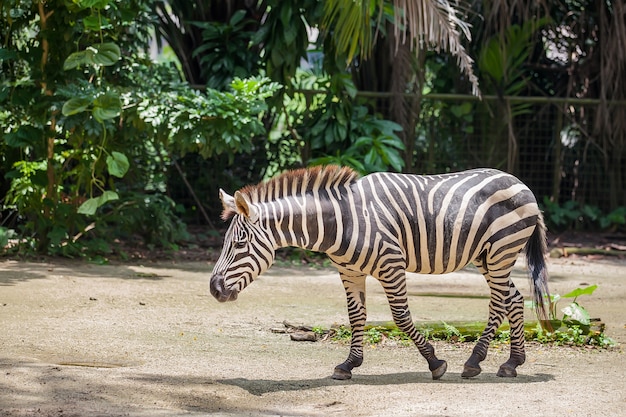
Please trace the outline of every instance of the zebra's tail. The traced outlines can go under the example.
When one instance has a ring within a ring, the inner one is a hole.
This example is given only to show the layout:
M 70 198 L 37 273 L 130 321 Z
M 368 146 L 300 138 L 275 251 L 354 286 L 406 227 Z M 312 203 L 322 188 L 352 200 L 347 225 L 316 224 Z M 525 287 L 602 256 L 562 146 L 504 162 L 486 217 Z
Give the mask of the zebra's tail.
M 525 248 L 525 255 L 531 282 L 531 289 L 536 313 L 539 320 L 544 323 L 549 323 L 548 312 L 546 308 L 546 304 L 550 305 L 551 300 L 548 285 L 548 273 L 546 263 L 545 255 L 547 251 L 546 232 L 545 224 L 541 213 L 539 213 L 538 222 Z

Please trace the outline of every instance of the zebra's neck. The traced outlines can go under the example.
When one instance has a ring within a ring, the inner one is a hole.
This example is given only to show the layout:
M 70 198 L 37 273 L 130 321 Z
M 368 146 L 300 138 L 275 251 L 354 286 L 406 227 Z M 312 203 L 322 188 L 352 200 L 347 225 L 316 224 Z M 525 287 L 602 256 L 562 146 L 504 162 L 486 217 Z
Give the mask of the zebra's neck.
M 341 218 L 340 199 L 308 194 L 303 196 L 287 197 L 272 201 L 263 203 L 262 208 L 264 214 L 262 221 L 274 237 L 275 248 L 293 246 L 319 252 L 325 252 L 339 247 L 343 232 L 338 227 L 337 218 Z

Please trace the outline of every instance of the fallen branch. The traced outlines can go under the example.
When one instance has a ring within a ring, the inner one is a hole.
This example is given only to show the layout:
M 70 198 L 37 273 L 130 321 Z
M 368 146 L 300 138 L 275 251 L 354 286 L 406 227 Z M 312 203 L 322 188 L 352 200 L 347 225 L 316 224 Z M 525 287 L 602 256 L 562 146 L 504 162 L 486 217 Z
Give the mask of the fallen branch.
M 613 249 L 604 249 L 588 247 L 562 247 L 558 248 L 555 248 L 550 251 L 550 258 L 557 258 L 566 257 L 573 254 L 582 255 L 592 255 L 615 256 L 626 256 L 626 251 L 622 251 Z
M 307 341 L 314 342 L 318 340 L 318 335 L 313 331 L 313 327 L 311 326 L 298 325 L 292 324 L 286 321 L 283 321 L 284 328 L 272 328 L 270 329 L 272 333 L 289 334 L 292 341 Z

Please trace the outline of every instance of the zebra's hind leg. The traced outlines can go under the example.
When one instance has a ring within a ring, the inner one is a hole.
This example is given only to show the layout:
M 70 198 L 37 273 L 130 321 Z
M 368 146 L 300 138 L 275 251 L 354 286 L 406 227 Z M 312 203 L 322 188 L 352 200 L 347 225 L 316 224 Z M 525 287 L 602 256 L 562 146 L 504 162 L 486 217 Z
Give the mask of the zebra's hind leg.
M 486 265 L 486 260 L 481 258 L 474 261 L 475 265 L 483 274 L 489 285 L 491 293 L 489 308 L 489 318 L 486 326 L 481 336 L 475 346 L 470 357 L 464 365 L 464 369 L 461 375 L 464 379 L 479 375 L 482 371 L 480 364 L 486 357 L 489 345 L 494 336 L 497 329 L 499 328 L 508 312 L 509 308 L 507 304 L 510 300 L 509 296 L 510 288 L 510 280 L 509 276 L 512 265 L 495 272 L 490 272 Z
M 415 327 L 411 315 L 408 305 L 405 274 L 402 270 L 401 275 L 397 275 L 392 279 L 380 280 L 387 296 L 394 321 L 398 328 L 411 338 L 421 354 L 427 360 L 432 376 L 433 380 L 438 380 L 444 375 L 447 369 L 447 362 L 436 357 L 434 348 Z
M 332 379 L 343 380 L 352 378 L 352 369 L 361 365 L 363 361 L 363 346 L 364 328 L 366 320 L 366 308 L 365 304 L 366 282 L 366 275 L 347 271 L 340 271 L 340 276 L 346 292 L 348 312 L 352 333 L 352 337 L 350 351 L 348 358 L 343 363 L 336 366 L 332 375 Z
M 509 308 L 507 314 L 510 325 L 510 334 L 511 346 L 510 357 L 505 363 L 500 366 L 497 376 L 504 377 L 513 377 L 517 376 L 516 368 L 525 362 L 524 333 L 524 311 L 523 298 L 511 280 L 510 283 L 510 301 L 508 304 Z

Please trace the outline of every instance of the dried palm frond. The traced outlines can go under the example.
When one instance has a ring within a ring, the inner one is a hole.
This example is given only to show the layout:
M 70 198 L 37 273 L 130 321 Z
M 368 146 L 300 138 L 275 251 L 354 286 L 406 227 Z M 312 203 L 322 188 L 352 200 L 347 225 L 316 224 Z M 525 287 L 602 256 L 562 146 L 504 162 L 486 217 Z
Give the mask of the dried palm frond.
M 414 52 L 422 48 L 433 48 L 438 51 L 443 50 L 450 52 L 457 58 L 459 67 L 466 75 L 472 86 L 473 93 L 479 95 L 478 80 L 472 69 L 473 60 L 462 45 L 462 38 L 471 39 L 469 25 L 459 17 L 458 9 L 447 0 L 393 0 L 394 12 L 394 33 L 397 41 L 396 50 L 401 43 L 407 43 Z M 326 2 L 322 27 L 326 31 L 332 29 L 338 51 L 346 52 L 349 62 L 359 52 L 364 58 L 369 55 L 373 41 L 371 26 L 372 4 L 381 11 L 385 6 L 383 0 L 373 2 L 362 0 L 335 0 Z M 383 23 L 378 22 L 377 32 Z
M 472 69 L 473 59 L 469 56 L 462 43 L 462 36 L 471 41 L 470 26 L 458 16 L 457 9 L 446 0 L 393 0 L 394 6 L 397 11 L 403 9 L 404 13 L 395 13 L 395 28 L 396 38 L 399 42 L 402 34 L 402 42 L 407 42 L 406 36 L 413 50 L 433 48 L 437 51 L 444 50 L 449 52 L 457 58 L 457 62 L 462 71 L 466 74 L 472 86 L 472 94 L 479 95 L 478 80 Z
M 487 33 L 504 31 L 511 25 L 515 23 L 525 22 L 534 19 L 541 18 L 550 14 L 550 2 L 545 0 L 528 1 L 526 0 L 493 0 L 484 2 L 488 7 L 484 12 L 484 17 L 486 24 Z M 517 20 L 514 23 L 513 19 Z

